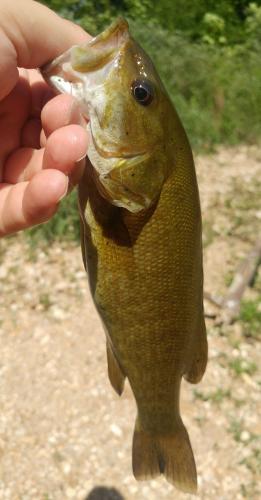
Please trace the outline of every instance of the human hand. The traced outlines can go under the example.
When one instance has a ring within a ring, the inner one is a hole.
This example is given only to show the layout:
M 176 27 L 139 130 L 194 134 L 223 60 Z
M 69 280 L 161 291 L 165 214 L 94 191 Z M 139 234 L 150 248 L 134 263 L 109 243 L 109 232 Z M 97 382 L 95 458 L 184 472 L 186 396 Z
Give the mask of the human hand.
M 55 96 L 36 69 L 56 57 L 74 44 L 78 44 L 88 39 L 88 35 L 77 26 L 61 18 L 44 6 L 31 0 L 0 0 L 0 30 L 1 48 L 0 71 L 1 84 L 0 93 L 0 237 L 48 220 L 56 212 L 61 198 L 67 193 L 68 184 L 73 185 L 78 182 L 83 168 L 83 158 L 87 153 L 88 139 L 83 120 L 76 102 L 69 96 L 63 95 Z M 18 71 L 18 67 L 27 68 Z

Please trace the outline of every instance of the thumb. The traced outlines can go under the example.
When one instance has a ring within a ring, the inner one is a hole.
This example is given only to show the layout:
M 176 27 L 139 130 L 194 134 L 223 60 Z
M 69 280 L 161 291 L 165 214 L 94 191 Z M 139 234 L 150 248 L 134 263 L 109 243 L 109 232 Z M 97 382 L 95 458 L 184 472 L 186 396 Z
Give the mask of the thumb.
M 32 68 L 36 68 L 45 64 L 66 50 L 72 45 L 82 43 L 91 36 L 86 33 L 78 26 L 60 17 L 45 6 L 37 2 L 30 0 L 1 0 L 0 5 L 0 31 L 1 45 L 0 78 L 1 83 L 0 94 L 0 100 L 7 96 L 18 81 L 18 72 L 17 67 Z

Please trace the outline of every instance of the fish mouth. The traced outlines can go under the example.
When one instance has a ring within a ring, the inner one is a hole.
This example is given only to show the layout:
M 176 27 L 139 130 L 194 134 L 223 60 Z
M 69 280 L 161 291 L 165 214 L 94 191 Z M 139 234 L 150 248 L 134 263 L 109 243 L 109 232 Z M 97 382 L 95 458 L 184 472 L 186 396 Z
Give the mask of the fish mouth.
M 50 85 L 60 92 L 70 94 L 77 98 L 81 98 L 83 86 L 83 75 L 86 73 L 93 73 L 95 83 L 98 84 L 97 79 L 97 71 L 101 73 L 100 76 L 103 82 L 104 76 L 103 68 L 109 68 L 110 64 L 113 64 L 114 59 L 130 37 L 128 22 L 120 16 L 110 26 L 97 36 L 79 46 L 75 45 L 52 61 L 41 68 L 41 73 Z
M 41 69 L 43 76 L 51 86 L 55 89 L 57 93 L 65 93 L 70 95 L 78 101 L 81 109 L 81 113 L 90 125 L 89 130 L 96 148 L 101 157 L 106 158 L 130 158 L 134 156 L 143 155 L 146 151 L 135 149 L 135 145 L 129 146 L 123 143 L 119 137 L 115 138 L 102 126 L 104 109 L 103 104 L 105 99 L 103 93 L 104 83 L 112 68 L 119 63 L 122 51 L 125 45 L 131 37 L 128 24 L 126 20 L 119 17 L 106 29 L 94 38 L 79 46 L 74 46 Z M 97 101 L 101 108 L 95 104 Z
M 101 195 L 113 205 L 127 209 L 131 212 L 136 213 L 149 207 L 158 192 L 157 184 L 150 179 L 150 170 L 149 159 L 152 154 L 140 149 L 134 144 L 128 144 L 117 132 L 113 134 L 103 126 L 103 115 L 105 103 L 104 83 L 114 68 L 120 66 L 124 48 L 131 38 L 128 27 L 128 23 L 123 19 L 119 18 L 101 34 L 80 46 L 74 46 L 46 66 L 41 70 L 44 78 L 58 93 L 66 93 L 74 97 L 79 102 L 82 114 L 88 121 L 87 128 L 90 138 L 88 157 L 92 165 L 92 169 L 96 186 Z

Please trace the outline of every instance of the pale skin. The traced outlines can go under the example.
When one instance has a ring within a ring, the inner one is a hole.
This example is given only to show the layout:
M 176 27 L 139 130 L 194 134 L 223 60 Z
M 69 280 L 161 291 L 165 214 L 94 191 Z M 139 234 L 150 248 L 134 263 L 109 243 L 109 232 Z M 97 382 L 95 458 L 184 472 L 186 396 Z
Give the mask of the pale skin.
M 60 201 L 67 193 L 71 186 L 77 184 L 81 175 L 88 146 L 88 138 L 85 128 L 85 124 L 75 101 L 68 95 L 54 96 L 53 92 L 41 77 L 37 69 L 68 49 L 72 45 L 82 43 L 90 37 L 79 27 L 61 18 L 44 6 L 31 0 L 0 0 L 0 33 L 1 47 L 0 72 L 0 236 L 4 236 L 46 221 L 57 211 Z

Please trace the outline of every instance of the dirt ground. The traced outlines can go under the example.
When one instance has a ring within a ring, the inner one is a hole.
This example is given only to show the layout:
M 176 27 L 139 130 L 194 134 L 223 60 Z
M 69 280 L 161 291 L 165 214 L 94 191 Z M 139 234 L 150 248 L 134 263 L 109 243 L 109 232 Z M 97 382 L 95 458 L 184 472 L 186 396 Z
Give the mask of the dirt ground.
M 136 410 L 128 385 L 120 399 L 114 392 L 107 379 L 104 334 L 91 300 L 78 246 L 56 244 L 33 251 L 23 235 L 1 240 L 0 253 L 1 258 L 0 275 L 0 338 L 1 348 L 0 373 L 0 500 L 134 500 L 188 499 L 193 497 L 178 492 L 162 478 L 148 482 L 137 483 L 131 473 L 131 443 Z M 182 388 L 182 414 L 191 438 L 198 470 L 199 498 L 210 500 L 261 499 L 258 481 L 261 460 L 260 437 L 260 346 L 257 321 L 260 316 L 261 276 L 260 271 L 253 287 L 248 289 L 244 297 L 245 316 L 229 327 L 218 323 L 212 316 L 217 311 L 207 300 L 205 305 L 209 340 L 209 362 L 207 372 L 202 382 L 196 387 L 184 382 Z M 260 152 L 255 146 L 225 149 L 196 160 L 202 204 L 204 232 L 205 291 L 219 296 L 225 293 L 237 266 L 256 240 L 261 223 Z

